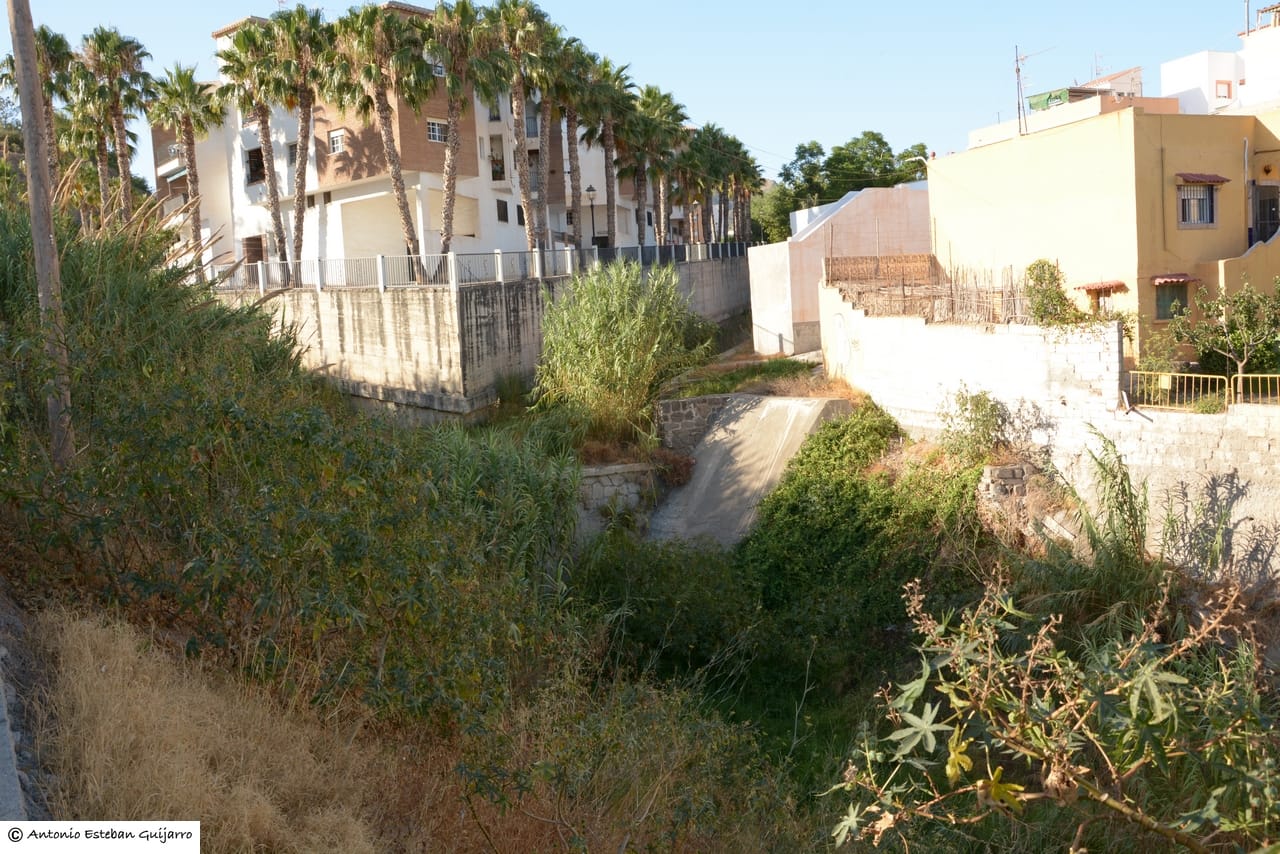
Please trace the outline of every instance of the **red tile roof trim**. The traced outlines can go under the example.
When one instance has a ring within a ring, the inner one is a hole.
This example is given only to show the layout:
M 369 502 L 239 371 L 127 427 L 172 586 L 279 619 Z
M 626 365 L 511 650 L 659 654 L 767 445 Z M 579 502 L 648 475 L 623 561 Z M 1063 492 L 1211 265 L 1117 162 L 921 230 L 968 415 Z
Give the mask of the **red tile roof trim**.
M 1184 284 L 1201 281 L 1197 277 L 1184 273 L 1170 273 L 1152 277 L 1152 284 L 1156 286 L 1175 284 Z
M 1102 281 L 1076 286 L 1075 290 L 1090 292 L 1126 292 L 1128 289 L 1125 283 L 1117 280 L 1111 281 Z
M 1223 184 L 1227 183 L 1231 180 L 1223 176 L 1211 173 L 1203 173 L 1183 172 L 1175 174 L 1183 183 L 1190 184 Z

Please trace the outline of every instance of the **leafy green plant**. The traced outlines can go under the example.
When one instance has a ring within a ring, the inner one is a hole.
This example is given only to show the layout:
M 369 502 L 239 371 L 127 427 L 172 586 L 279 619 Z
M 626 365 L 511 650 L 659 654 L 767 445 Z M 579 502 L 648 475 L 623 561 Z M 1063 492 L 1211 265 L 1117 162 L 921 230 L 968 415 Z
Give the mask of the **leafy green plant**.
M 1012 415 L 1006 405 L 986 391 L 971 392 L 963 385 L 956 393 L 950 406 L 942 411 L 943 432 L 940 440 L 949 453 L 970 463 L 979 463 L 989 459 L 993 452 L 1009 448 L 1011 440 Z
M 684 382 L 684 377 L 676 382 L 683 382 L 674 393 L 675 398 L 689 398 L 707 395 L 734 393 L 755 383 L 809 374 L 813 369 L 812 365 L 790 359 L 771 359 L 744 366 L 729 371 L 709 372 L 703 377 L 699 371 Z
M 1200 320 L 1193 320 L 1189 311 L 1178 312 L 1168 326 L 1177 341 L 1192 345 L 1201 355 L 1201 368 L 1228 375 L 1243 375 L 1249 366 L 1258 372 L 1275 369 L 1280 363 L 1277 347 L 1280 343 L 1280 291 L 1274 285 L 1270 293 L 1256 290 L 1247 281 L 1238 291 L 1213 298 L 1202 287 L 1195 300 Z
M 1024 295 L 1026 299 L 1028 314 L 1033 322 L 1042 326 L 1059 326 L 1079 323 L 1086 319 L 1086 315 L 1071 302 L 1064 290 L 1065 277 L 1056 263 L 1045 259 L 1039 259 L 1028 266 L 1025 275 Z
M 652 408 L 662 383 L 707 358 L 712 340 L 689 331 L 697 325 L 678 286 L 678 276 L 673 266 L 654 268 L 646 274 L 636 263 L 624 262 L 599 267 L 575 277 L 567 293 L 549 305 L 543 320 L 543 353 L 538 366 L 536 393 L 539 408 L 563 407 L 585 422 L 590 438 L 621 441 L 653 435 Z

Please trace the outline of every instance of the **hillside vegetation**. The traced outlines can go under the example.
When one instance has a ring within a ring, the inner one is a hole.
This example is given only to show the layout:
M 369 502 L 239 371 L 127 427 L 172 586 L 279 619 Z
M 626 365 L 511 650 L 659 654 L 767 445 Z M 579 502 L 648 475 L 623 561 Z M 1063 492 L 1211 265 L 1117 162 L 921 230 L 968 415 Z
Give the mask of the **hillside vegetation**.
M 537 411 L 486 429 L 409 429 L 351 412 L 342 399 L 299 368 L 296 345 L 256 309 L 229 310 L 164 262 L 170 236 L 145 223 L 86 237 L 65 226 L 61 238 L 78 444 L 74 466 L 57 472 L 45 452 L 43 364 L 26 218 L 0 207 L 0 554 L 10 587 L 39 616 L 36 641 L 49 670 L 41 758 L 57 774 L 52 806 L 59 818 L 200 816 L 209 850 L 825 850 L 833 836 L 933 850 L 1081 848 L 1147 850 L 1157 841 L 1227 847 L 1266 843 L 1277 835 L 1270 677 L 1225 582 L 1197 599 L 1166 565 L 1145 555 L 1145 503 L 1115 458 L 1101 457 L 1118 484 L 1106 512 L 1086 519 L 1090 559 L 1059 549 L 1017 554 L 982 528 L 974 496 L 985 452 L 1001 440 L 962 422 L 943 448 L 905 448 L 893 419 L 868 402 L 811 438 L 760 510 L 758 526 L 738 548 L 644 542 L 619 524 L 586 545 L 575 542 L 576 443 L 590 434 L 645 439 L 653 393 L 684 358 L 653 368 L 631 395 L 594 420 L 579 377 L 609 377 L 571 347 L 552 350 Z M 666 297 L 660 333 L 696 351 L 706 339 Z M 582 299 L 583 310 L 633 311 L 636 303 Z M 611 361 L 627 354 L 581 340 L 576 345 Z M 1096 798 L 1089 786 L 1131 809 L 1126 815 Z M 654 339 L 636 322 L 633 339 L 650 349 Z

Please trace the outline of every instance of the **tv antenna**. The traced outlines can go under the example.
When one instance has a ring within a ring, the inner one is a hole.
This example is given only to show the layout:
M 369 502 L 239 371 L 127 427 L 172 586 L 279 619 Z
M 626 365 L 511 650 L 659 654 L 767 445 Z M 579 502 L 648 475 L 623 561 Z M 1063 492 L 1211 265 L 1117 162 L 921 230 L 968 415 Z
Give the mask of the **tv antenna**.
M 1023 85 L 1022 68 L 1026 60 L 1053 49 L 1049 48 L 1029 54 L 1022 54 L 1015 44 L 1015 73 L 1016 83 L 1018 127 L 1019 135 L 1024 135 L 1028 132 L 1024 90 Z

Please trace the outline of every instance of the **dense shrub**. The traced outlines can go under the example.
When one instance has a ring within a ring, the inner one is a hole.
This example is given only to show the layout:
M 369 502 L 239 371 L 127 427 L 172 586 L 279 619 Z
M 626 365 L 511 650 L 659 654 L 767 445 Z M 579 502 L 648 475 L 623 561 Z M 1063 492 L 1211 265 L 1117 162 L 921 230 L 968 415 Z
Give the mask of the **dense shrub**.
M 1078 323 L 1085 319 L 1085 314 L 1073 304 L 1064 291 L 1065 277 L 1056 263 L 1041 258 L 1027 267 L 1024 289 L 1028 314 L 1033 322 L 1042 326 L 1057 326 Z
M 652 408 L 662 383 L 704 359 L 710 350 L 714 332 L 695 319 L 678 287 L 678 276 L 673 266 L 653 268 L 646 273 L 638 264 L 623 262 L 595 268 L 574 278 L 566 293 L 549 305 L 543 320 L 543 353 L 537 369 L 537 404 L 543 408 L 565 407 L 586 423 L 592 439 L 628 440 L 653 434 Z
M 95 237 L 64 236 L 63 270 L 77 435 L 82 448 L 66 476 L 54 475 L 43 452 L 39 352 L 23 349 L 14 392 L 6 395 L 4 422 L 21 433 L 0 445 L 0 498 L 10 514 L 1 548 L 43 581 L 85 587 L 191 635 L 193 648 L 214 649 L 324 695 L 357 696 L 374 707 L 450 718 L 479 715 L 501 699 L 514 672 L 526 667 L 532 652 L 523 639 L 543 633 L 554 610 L 546 606 L 572 541 L 577 465 L 569 455 L 554 452 L 538 432 L 519 438 L 497 430 L 476 437 L 453 428 L 409 431 L 354 415 L 340 398 L 300 370 L 292 339 L 270 336 L 270 317 L 256 310 L 226 308 L 204 291 L 181 284 L 185 271 L 164 266 L 165 235 L 136 226 Z M 0 319 L 18 339 L 35 336 L 35 291 L 27 254 L 8 244 L 21 234 L 21 217 L 6 209 L 0 238 L 11 251 L 0 271 Z

